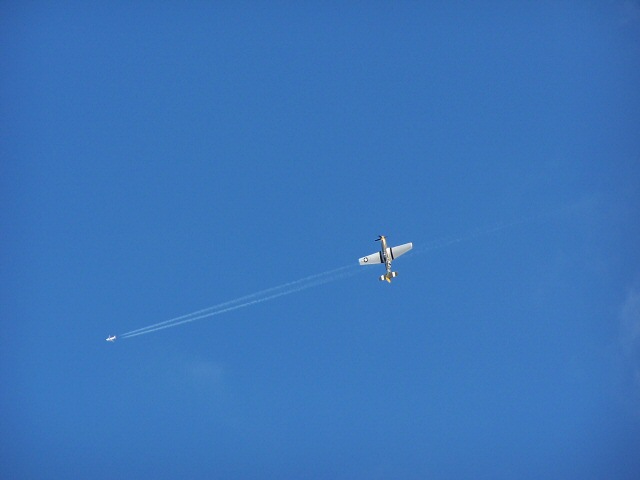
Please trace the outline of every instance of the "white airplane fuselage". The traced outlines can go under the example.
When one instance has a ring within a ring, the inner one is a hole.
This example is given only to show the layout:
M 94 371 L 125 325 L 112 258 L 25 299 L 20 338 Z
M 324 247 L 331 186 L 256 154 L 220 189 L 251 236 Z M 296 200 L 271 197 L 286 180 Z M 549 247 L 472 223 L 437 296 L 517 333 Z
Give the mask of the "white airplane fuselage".
M 390 283 L 392 278 L 394 278 L 397 274 L 396 272 L 392 272 L 391 268 L 391 264 L 393 259 L 393 255 L 391 249 L 387 245 L 386 237 L 380 234 L 381 249 L 380 253 L 382 261 L 385 265 L 386 270 L 386 274 L 381 276 L 379 280 L 385 280 Z
M 385 236 L 380 236 L 381 246 L 381 255 L 387 271 L 387 273 L 391 272 L 391 254 L 390 250 L 387 246 L 387 244 Z

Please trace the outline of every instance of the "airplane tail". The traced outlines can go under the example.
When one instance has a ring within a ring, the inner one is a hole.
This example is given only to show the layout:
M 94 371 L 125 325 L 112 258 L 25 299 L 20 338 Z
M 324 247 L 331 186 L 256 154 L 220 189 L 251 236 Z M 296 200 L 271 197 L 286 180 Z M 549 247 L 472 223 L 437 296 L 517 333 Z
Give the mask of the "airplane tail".
M 384 281 L 385 280 L 389 283 L 391 283 L 391 279 L 396 277 L 398 274 L 398 272 L 390 272 L 388 273 L 380 276 L 379 279 L 380 281 Z

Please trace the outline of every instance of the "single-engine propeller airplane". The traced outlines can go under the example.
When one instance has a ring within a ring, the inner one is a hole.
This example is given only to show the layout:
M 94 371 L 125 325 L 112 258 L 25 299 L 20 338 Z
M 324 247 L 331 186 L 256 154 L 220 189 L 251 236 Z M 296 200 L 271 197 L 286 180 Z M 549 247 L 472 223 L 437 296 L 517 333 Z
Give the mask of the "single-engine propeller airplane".
M 106 341 L 110 342 L 114 342 L 116 339 L 116 335 L 111 335 L 106 338 Z
M 408 243 L 393 247 L 387 247 L 386 237 L 382 235 L 375 241 L 381 241 L 381 249 L 379 252 L 360 258 L 359 261 L 359 265 L 379 264 L 384 263 L 386 268 L 386 274 L 380 276 L 378 280 L 383 281 L 385 280 L 391 284 L 391 279 L 396 277 L 399 273 L 391 271 L 391 261 L 412 249 L 413 245 L 412 243 Z

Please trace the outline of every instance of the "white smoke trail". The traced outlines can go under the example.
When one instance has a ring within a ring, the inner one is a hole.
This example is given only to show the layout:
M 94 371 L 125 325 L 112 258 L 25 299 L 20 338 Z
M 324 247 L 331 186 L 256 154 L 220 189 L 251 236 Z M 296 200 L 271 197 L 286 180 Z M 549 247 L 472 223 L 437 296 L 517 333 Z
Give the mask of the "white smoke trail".
M 293 281 L 253 293 L 200 310 L 151 325 L 127 332 L 121 335 L 121 338 L 148 330 L 154 330 L 158 327 L 171 324 L 175 322 L 198 316 L 205 315 L 240 302 L 244 302 L 257 297 L 261 297 L 267 294 L 289 287 L 305 283 L 315 279 L 325 277 L 353 267 L 353 265 L 348 265 L 322 273 L 309 276 Z
M 556 211 L 549 214 L 526 217 L 514 221 L 497 223 L 493 225 L 473 230 L 465 234 L 440 238 L 432 241 L 424 245 L 413 250 L 413 255 L 420 255 L 433 250 L 443 248 L 458 243 L 468 241 L 519 225 L 531 222 L 540 218 L 546 218 L 556 214 Z
M 297 292 L 343 278 L 354 275 L 356 272 L 355 265 L 349 265 L 314 275 L 273 287 L 207 308 L 151 325 L 127 332 L 118 337 L 122 338 L 130 338 L 206 318 L 228 312 Z M 500 223 L 474 230 L 466 234 L 437 239 L 413 250 L 413 254 L 423 254 L 429 251 L 446 247 L 456 243 L 464 242 L 521 224 L 530 222 L 537 219 L 548 219 L 563 212 L 566 208 L 561 210 L 523 218 L 514 221 Z
M 275 287 L 219 304 L 215 306 L 152 325 L 128 332 L 118 336 L 122 338 L 129 338 L 165 329 L 239 309 L 294 293 L 354 275 L 358 271 L 353 264 L 326 272 L 310 276 Z

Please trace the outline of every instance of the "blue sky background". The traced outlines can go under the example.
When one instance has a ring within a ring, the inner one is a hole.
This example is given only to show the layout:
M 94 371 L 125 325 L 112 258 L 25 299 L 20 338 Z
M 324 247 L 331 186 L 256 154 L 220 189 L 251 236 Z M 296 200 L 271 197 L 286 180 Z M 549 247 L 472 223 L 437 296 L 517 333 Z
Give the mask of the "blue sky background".
M 0 460 L 2 478 L 30 479 L 107 478 L 330 478 L 341 479 L 411 478 L 637 479 L 640 474 L 640 3 L 633 1 L 417 2 L 133 2 L 2 2 L 0 7 L 1 247 Z M 107 345 L 105 338 L 353 262 L 377 249 L 376 235 L 386 234 L 392 244 L 414 241 L 414 251 L 393 263 L 400 276 L 391 286 L 377 281 L 383 267 L 363 267 L 353 276 L 219 316 Z

